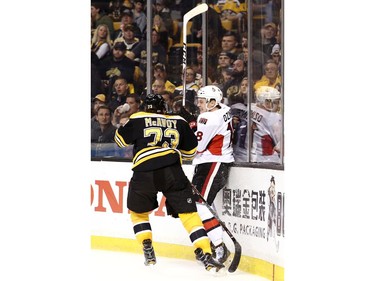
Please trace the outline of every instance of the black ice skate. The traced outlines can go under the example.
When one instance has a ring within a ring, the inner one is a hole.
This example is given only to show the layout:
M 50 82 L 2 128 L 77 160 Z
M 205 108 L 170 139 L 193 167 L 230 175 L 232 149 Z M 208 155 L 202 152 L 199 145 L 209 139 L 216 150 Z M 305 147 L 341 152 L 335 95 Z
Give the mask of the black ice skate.
M 145 260 L 144 264 L 147 266 L 156 264 L 156 259 L 154 250 L 152 245 L 152 241 L 149 239 L 147 239 L 143 241 L 143 249 Z
M 210 253 L 206 253 L 204 254 L 201 248 L 197 248 L 195 251 L 196 259 L 203 263 L 204 266 L 207 271 L 213 271 L 217 272 L 221 269 L 224 268 L 224 265 L 213 259 L 211 254 Z
M 224 264 L 227 260 L 231 253 L 226 246 L 224 242 L 223 242 L 217 246 L 214 246 L 211 241 L 211 243 L 212 255 L 214 259 L 218 261 L 219 262 Z

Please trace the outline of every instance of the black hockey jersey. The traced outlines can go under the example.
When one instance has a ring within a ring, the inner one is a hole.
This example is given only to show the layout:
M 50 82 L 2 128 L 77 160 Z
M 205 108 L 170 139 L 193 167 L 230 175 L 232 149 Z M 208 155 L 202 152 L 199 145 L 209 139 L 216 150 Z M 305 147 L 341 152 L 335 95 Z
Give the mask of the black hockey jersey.
M 115 135 L 115 141 L 119 147 L 123 147 L 134 144 L 133 171 L 150 171 L 171 165 L 179 161 L 182 163 L 182 159 L 187 160 L 192 160 L 196 153 L 198 143 L 195 134 L 190 128 L 188 123 L 181 117 L 177 115 L 166 115 L 144 112 L 138 112 L 130 116 L 129 121 L 124 125 L 118 128 Z

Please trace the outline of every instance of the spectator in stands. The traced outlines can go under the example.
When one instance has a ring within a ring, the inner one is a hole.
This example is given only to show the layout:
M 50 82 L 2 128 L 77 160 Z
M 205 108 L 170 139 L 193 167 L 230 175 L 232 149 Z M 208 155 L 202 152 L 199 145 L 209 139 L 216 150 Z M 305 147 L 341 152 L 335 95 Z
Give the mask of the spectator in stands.
M 99 24 L 101 25 L 98 25 L 94 32 L 91 43 L 91 50 L 98 58 L 98 60 L 100 60 L 106 56 L 110 54 L 111 48 L 112 43 L 111 40 L 108 27 L 104 24 Z
M 113 85 L 113 92 L 108 95 L 107 102 L 108 107 L 110 107 L 111 111 L 114 112 L 118 106 L 123 105 L 126 101 L 126 97 L 129 93 L 130 95 L 129 86 L 127 80 L 123 76 L 119 76 L 115 78 Z
M 176 86 L 171 82 L 167 79 L 168 77 L 167 71 L 165 65 L 161 63 L 157 63 L 154 67 L 153 72 L 154 79 L 162 78 L 165 82 L 165 90 L 169 91 L 170 93 L 174 93 Z
M 188 66 L 187 66 L 185 70 L 186 70 L 186 90 L 192 90 L 196 92 L 199 90 L 199 86 L 196 83 L 196 73 L 194 69 L 192 67 Z M 179 92 L 182 91 L 183 85 L 181 85 L 177 87 L 174 89 Z M 183 73 L 181 73 L 181 79 L 183 82 Z
M 234 61 L 233 66 L 233 70 L 231 76 L 233 77 L 228 82 L 224 84 L 223 91 L 224 103 L 227 104 L 228 102 L 228 97 L 233 94 L 239 92 L 242 80 L 246 75 L 246 70 L 244 62 L 238 59 Z
M 221 51 L 218 57 L 217 63 L 218 63 L 215 75 L 215 80 L 219 83 L 221 83 L 223 81 L 219 82 L 222 74 L 222 69 L 225 69 L 232 66 L 233 62 L 236 60 L 237 56 L 234 54 L 230 52 L 226 51 Z
M 167 52 L 165 48 L 160 44 L 160 40 L 158 32 L 154 29 L 153 28 L 151 37 L 152 47 L 152 60 L 153 66 L 157 64 L 157 63 L 161 63 L 165 65 L 167 61 Z M 127 54 L 128 57 L 138 63 L 140 68 L 144 74 L 145 72 L 146 74 L 147 58 L 147 42 L 146 40 L 142 40 L 132 51 Z
M 125 99 L 125 103 L 124 104 L 117 107 L 114 112 L 112 120 L 112 124 L 118 128 L 119 126 L 124 124 L 132 114 L 138 112 L 140 108 L 141 101 L 140 97 L 136 94 L 127 94 Z
M 274 60 L 278 65 L 278 69 L 280 76 L 281 74 L 281 69 L 282 71 L 281 62 L 281 53 L 280 46 L 279 44 L 275 44 L 272 49 L 271 56 L 273 61 Z
M 259 87 L 264 86 L 270 86 L 280 91 L 281 89 L 281 77 L 278 70 L 278 64 L 273 60 L 269 60 L 265 63 L 264 68 L 264 74 L 261 78 L 261 79 L 255 82 L 254 87 L 254 93 Z
M 213 84 L 215 84 L 223 93 L 224 87 L 228 82 L 229 84 L 229 80 L 233 79 L 232 75 L 233 69 L 232 67 L 221 68 L 221 72 L 214 82 Z
M 195 102 L 196 94 L 200 87 L 196 84 L 196 73 L 192 67 L 188 66 L 186 68 L 186 83 L 185 87 L 186 93 L 185 91 L 186 100 L 188 100 L 193 103 Z M 173 94 L 174 98 L 176 96 L 182 95 L 183 87 L 183 85 L 177 86 Z M 183 72 L 181 75 L 181 79 L 183 82 Z
M 133 13 L 131 10 L 127 9 L 125 9 L 122 14 L 121 18 L 121 22 L 120 29 L 116 30 L 114 33 L 113 39 L 124 37 L 123 36 L 124 27 L 128 25 L 132 25 L 133 27 L 134 37 L 138 39 L 139 41 L 142 40 L 143 36 L 143 34 L 137 24 L 133 20 Z
M 159 40 L 161 45 L 167 50 L 168 50 L 168 44 L 169 32 L 167 29 L 162 17 L 160 15 L 156 14 L 153 19 L 153 28 L 158 32 L 160 40 Z
M 157 78 L 156 77 L 152 85 L 152 90 L 154 94 L 160 94 L 166 90 L 165 86 L 165 82 L 166 82 L 164 78 L 160 77 Z
M 141 34 L 144 34 L 146 30 L 147 24 L 147 17 L 144 11 L 144 0 L 138 0 L 134 1 L 134 9 L 132 10 L 133 14 L 133 21 L 136 23 L 139 28 L 141 32 Z
M 232 66 L 233 63 L 237 57 L 233 53 L 226 51 L 224 51 L 220 53 L 218 59 L 218 69 L 225 68 Z
M 196 62 L 191 64 L 191 66 L 195 72 L 196 74 L 195 79 L 196 81 L 195 82 L 200 88 L 203 71 L 202 66 L 203 68 L 203 60 L 202 45 L 199 45 L 197 48 Z M 211 64 L 207 64 L 207 80 L 209 80 L 208 84 L 211 84 L 215 76 L 215 70 Z
M 273 46 L 277 43 L 276 35 L 277 33 L 277 25 L 272 22 L 266 24 L 261 28 L 260 35 L 260 39 L 254 41 L 254 49 L 261 50 L 264 54 L 268 56 L 268 59 L 271 58 L 271 54 Z
M 109 87 L 110 90 L 113 84 L 113 79 L 119 76 L 123 76 L 127 81 L 129 83 L 134 84 L 135 67 L 135 63 L 130 59 L 125 56 L 126 46 L 123 39 L 115 40 L 113 49 L 111 55 L 102 61 L 99 67 L 102 80 L 107 80 Z
M 240 5 L 243 4 L 238 1 L 230 0 L 228 0 L 224 1 L 218 1 L 214 8 L 220 15 L 221 22 L 226 20 L 231 22 L 231 30 L 236 30 L 240 29 L 241 25 L 241 20 L 246 17 L 246 5 Z
M 163 76 L 159 76 L 155 78 L 151 86 L 151 93 L 154 94 L 160 94 L 160 96 L 162 92 L 166 91 L 166 80 Z M 148 95 L 148 91 L 146 86 L 141 93 L 140 97 L 141 99 L 141 107 L 146 97 Z
M 99 106 L 106 105 L 106 98 L 105 94 L 98 94 L 92 99 L 91 116 L 91 127 L 93 128 L 95 124 L 98 124 L 98 122 L 96 118 L 96 114 L 99 107 Z
M 233 101 L 237 102 L 240 100 L 243 104 L 247 105 L 248 85 L 248 79 L 246 76 L 242 78 L 242 79 L 239 86 L 238 91 L 232 91 L 228 97 L 228 105 L 230 106 L 235 103 Z
M 123 2 L 124 1 L 119 0 L 109 1 L 109 11 L 108 15 L 115 21 L 119 21 L 121 16 L 122 10 L 126 8 L 126 7 Z
M 166 114 L 172 114 L 173 112 L 173 93 L 172 93 L 168 91 L 164 91 L 160 93 L 163 98 L 165 103 L 166 109 Z
M 126 117 L 130 117 L 130 115 L 139 111 L 141 103 L 140 96 L 136 94 L 128 94 L 126 97 L 126 103 L 129 104 L 130 108 L 129 111 L 126 112 Z
M 98 122 L 99 126 L 95 126 L 91 128 L 91 142 L 94 143 L 110 143 L 114 142 L 114 138 L 116 127 L 112 125 L 111 121 L 112 119 L 112 113 L 111 109 L 107 106 L 105 105 L 101 105 L 103 106 L 99 106 L 95 116 Z
M 239 47 L 239 41 L 238 37 L 236 33 L 231 31 L 227 31 L 223 36 L 221 42 L 221 51 L 228 52 L 229 52 L 238 56 L 241 50 L 237 47 Z
M 126 51 L 125 55 L 129 52 L 133 50 L 135 46 L 139 43 L 139 39 L 135 37 L 135 32 L 134 25 L 130 24 L 125 24 L 127 25 L 121 25 L 121 33 L 122 37 L 117 38 L 119 39 L 119 38 L 123 39 L 126 47 Z M 115 42 L 117 40 L 116 38 Z
M 167 4 L 165 0 L 156 0 L 154 8 L 154 11 L 155 15 L 160 15 L 163 20 L 164 23 L 167 30 L 168 30 L 169 34 L 172 34 L 173 30 L 173 22 L 171 14 L 171 11 Z
M 228 96 L 228 102 L 229 106 L 231 106 L 235 103 L 240 101 L 242 103 L 246 106 L 248 102 L 248 94 L 249 96 L 248 89 L 248 79 L 247 77 L 243 77 L 238 92 L 234 92 L 229 95 L 231 96 Z
M 98 2 L 96 3 L 91 3 L 91 26 L 92 30 L 97 28 L 99 25 L 104 24 L 109 28 L 109 34 L 111 38 L 113 38 L 114 32 L 113 20 L 106 14 L 107 4 L 108 3 L 104 3 Z

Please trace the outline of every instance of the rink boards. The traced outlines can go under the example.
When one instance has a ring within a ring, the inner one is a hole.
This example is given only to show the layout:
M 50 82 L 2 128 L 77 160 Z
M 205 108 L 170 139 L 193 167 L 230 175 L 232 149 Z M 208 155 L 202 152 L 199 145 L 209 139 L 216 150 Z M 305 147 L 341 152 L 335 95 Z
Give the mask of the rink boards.
M 242 246 L 242 256 L 239 268 L 244 271 L 262 276 L 271 280 L 284 280 L 284 256 L 285 240 L 284 217 L 285 203 L 284 172 L 277 170 L 258 169 L 246 167 L 231 167 L 227 185 L 215 200 L 215 206 L 220 217 Z M 132 174 L 130 162 L 91 161 L 90 197 L 91 219 L 91 248 L 96 249 L 104 249 L 116 251 L 141 252 L 141 248 L 135 240 L 132 226 L 126 203 L 128 185 Z M 162 256 L 189 259 L 194 259 L 193 248 L 186 232 L 179 220 L 166 215 L 165 198 L 159 193 L 159 207 L 150 215 L 156 254 Z M 186 175 L 191 179 L 193 172 L 193 165 L 182 165 Z M 226 236 L 226 243 L 233 253 L 233 246 L 230 239 Z

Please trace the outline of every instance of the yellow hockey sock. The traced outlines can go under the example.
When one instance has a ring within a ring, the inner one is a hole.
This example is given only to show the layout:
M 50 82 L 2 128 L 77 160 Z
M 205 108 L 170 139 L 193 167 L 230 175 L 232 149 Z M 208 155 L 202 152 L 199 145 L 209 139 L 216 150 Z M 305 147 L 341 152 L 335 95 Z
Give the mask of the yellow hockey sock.
M 148 239 L 152 240 L 152 233 L 151 226 L 149 222 L 149 212 L 143 213 L 136 213 L 132 211 L 130 211 L 130 215 L 133 226 L 134 233 L 138 242 L 142 245 L 143 240 Z
M 200 248 L 202 249 L 204 253 L 211 253 L 210 241 L 205 230 L 203 226 L 203 224 L 197 212 L 193 212 L 195 213 L 187 213 L 179 214 L 179 217 L 184 227 L 190 235 L 190 239 L 193 244 L 196 248 Z

